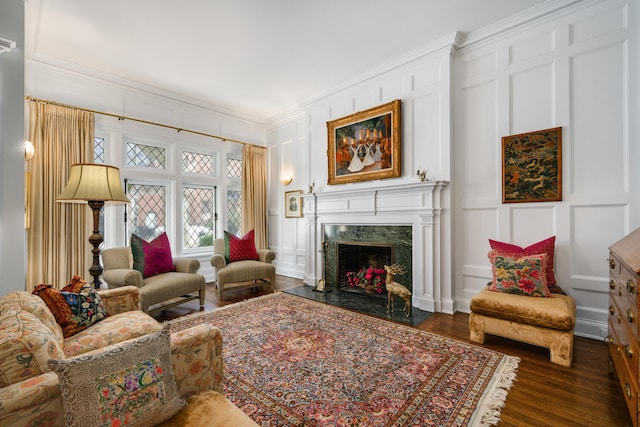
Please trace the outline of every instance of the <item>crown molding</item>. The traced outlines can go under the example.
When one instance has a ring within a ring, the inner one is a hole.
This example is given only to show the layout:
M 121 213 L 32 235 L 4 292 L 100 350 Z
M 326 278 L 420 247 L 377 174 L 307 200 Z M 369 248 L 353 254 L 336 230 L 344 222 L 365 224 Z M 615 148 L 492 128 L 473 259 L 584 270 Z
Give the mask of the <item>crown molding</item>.
M 45 55 L 37 54 L 25 59 L 25 63 L 49 67 L 67 73 L 75 74 L 96 81 L 109 85 L 117 86 L 149 95 L 162 98 L 189 106 L 206 110 L 217 114 L 249 123 L 253 125 L 264 126 L 265 124 L 256 120 L 253 116 L 240 113 L 237 111 L 199 99 L 194 98 L 165 89 L 122 77 L 84 66 L 66 61 L 60 60 Z
M 556 18 L 561 14 L 566 13 L 576 7 L 584 7 L 605 1 L 606 0 L 549 0 L 545 2 L 519 13 L 470 33 L 464 35 L 461 39 L 458 48 L 460 50 L 491 40 L 511 30 L 542 21 L 546 19 Z
M 365 73 L 360 74 L 349 80 L 333 88 L 321 95 L 310 99 L 300 104 L 300 108 L 305 108 L 321 100 L 362 83 L 368 81 L 413 62 L 437 55 L 442 55 L 444 52 L 454 50 L 458 44 L 461 37 L 461 33 L 457 31 L 432 42 L 425 46 L 415 50 L 407 54 L 377 66 Z

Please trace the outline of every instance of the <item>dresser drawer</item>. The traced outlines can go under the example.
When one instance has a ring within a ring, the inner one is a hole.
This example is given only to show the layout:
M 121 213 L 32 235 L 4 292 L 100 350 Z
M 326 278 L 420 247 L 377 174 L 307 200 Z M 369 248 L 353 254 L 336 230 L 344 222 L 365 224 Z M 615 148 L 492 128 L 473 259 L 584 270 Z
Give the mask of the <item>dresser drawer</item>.
M 622 284 L 627 291 L 636 302 L 638 301 L 638 286 L 639 277 L 632 271 L 627 268 L 614 253 L 610 253 L 609 261 L 610 267 L 610 277 Z
M 626 357 L 624 348 L 620 344 L 615 332 L 616 330 L 615 326 L 611 324 L 611 317 L 609 326 L 611 337 L 609 344 L 609 353 L 614 366 L 623 395 L 633 422 L 633 427 L 638 427 L 638 396 L 640 395 L 636 379 L 637 377 L 632 377 L 629 371 L 626 362 Z
M 637 339 L 630 330 L 630 326 L 625 317 L 625 312 L 620 309 L 615 303 L 610 300 L 609 315 L 609 322 L 610 334 L 615 337 L 615 341 L 619 346 L 620 353 L 624 356 L 625 363 L 628 367 L 629 372 L 632 377 L 638 380 L 638 372 L 640 356 L 640 352 Z
M 635 301 L 620 282 L 614 279 L 610 279 L 610 286 L 609 313 L 615 317 L 617 324 L 626 324 L 629 328 L 631 335 L 634 341 L 638 341 L 638 306 Z

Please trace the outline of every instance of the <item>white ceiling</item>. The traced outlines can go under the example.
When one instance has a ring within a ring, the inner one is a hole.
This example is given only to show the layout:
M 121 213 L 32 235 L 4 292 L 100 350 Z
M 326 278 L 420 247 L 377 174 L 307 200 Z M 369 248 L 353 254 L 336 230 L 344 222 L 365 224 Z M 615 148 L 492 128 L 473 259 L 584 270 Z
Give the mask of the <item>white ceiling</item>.
M 545 0 L 187 0 L 28 0 L 27 4 L 26 41 L 28 58 L 99 76 L 130 80 L 211 104 L 263 123 L 379 66 L 406 55 L 455 32 L 469 33 L 547 1 Z

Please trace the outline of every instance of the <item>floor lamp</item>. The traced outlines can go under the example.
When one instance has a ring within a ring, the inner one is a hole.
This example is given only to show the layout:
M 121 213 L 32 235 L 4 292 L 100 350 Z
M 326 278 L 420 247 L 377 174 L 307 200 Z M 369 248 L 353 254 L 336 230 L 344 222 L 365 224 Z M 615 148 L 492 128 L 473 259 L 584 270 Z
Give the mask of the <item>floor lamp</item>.
M 74 164 L 71 168 L 68 183 L 56 201 L 64 202 L 79 203 L 87 202 L 92 211 L 93 217 L 93 234 L 88 238 L 93 247 L 92 251 L 93 263 L 89 271 L 94 278 L 93 282 L 94 288 L 100 288 L 101 282 L 99 278 L 103 271 L 100 261 L 100 245 L 103 241 L 103 237 L 100 233 L 99 226 L 100 211 L 105 203 L 130 203 L 124 191 L 121 183 L 119 169 L 113 166 L 101 164 Z

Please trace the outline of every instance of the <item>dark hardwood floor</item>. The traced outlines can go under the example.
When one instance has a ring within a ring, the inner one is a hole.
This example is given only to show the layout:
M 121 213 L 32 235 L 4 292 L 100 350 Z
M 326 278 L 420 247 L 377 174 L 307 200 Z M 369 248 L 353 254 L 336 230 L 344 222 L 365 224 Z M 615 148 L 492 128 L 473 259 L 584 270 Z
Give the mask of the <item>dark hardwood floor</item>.
M 609 376 L 608 350 L 605 342 L 578 337 L 575 338 L 573 364 L 571 368 L 566 368 L 550 363 L 548 350 L 499 337 L 487 336 L 484 346 L 520 358 L 517 380 L 509 392 L 498 426 L 536 427 L 547 426 L 632 426 L 617 379 Z M 469 343 L 468 315 L 462 312 L 451 315 L 435 313 L 418 325 L 419 329 Z M 215 284 L 207 284 L 206 311 L 268 293 L 262 290 L 255 291 L 245 288 L 225 292 L 225 301 L 218 301 Z M 197 300 L 163 312 L 155 317 L 159 320 L 167 320 L 198 312 Z M 276 290 L 283 290 L 305 285 L 300 280 L 277 275 Z

